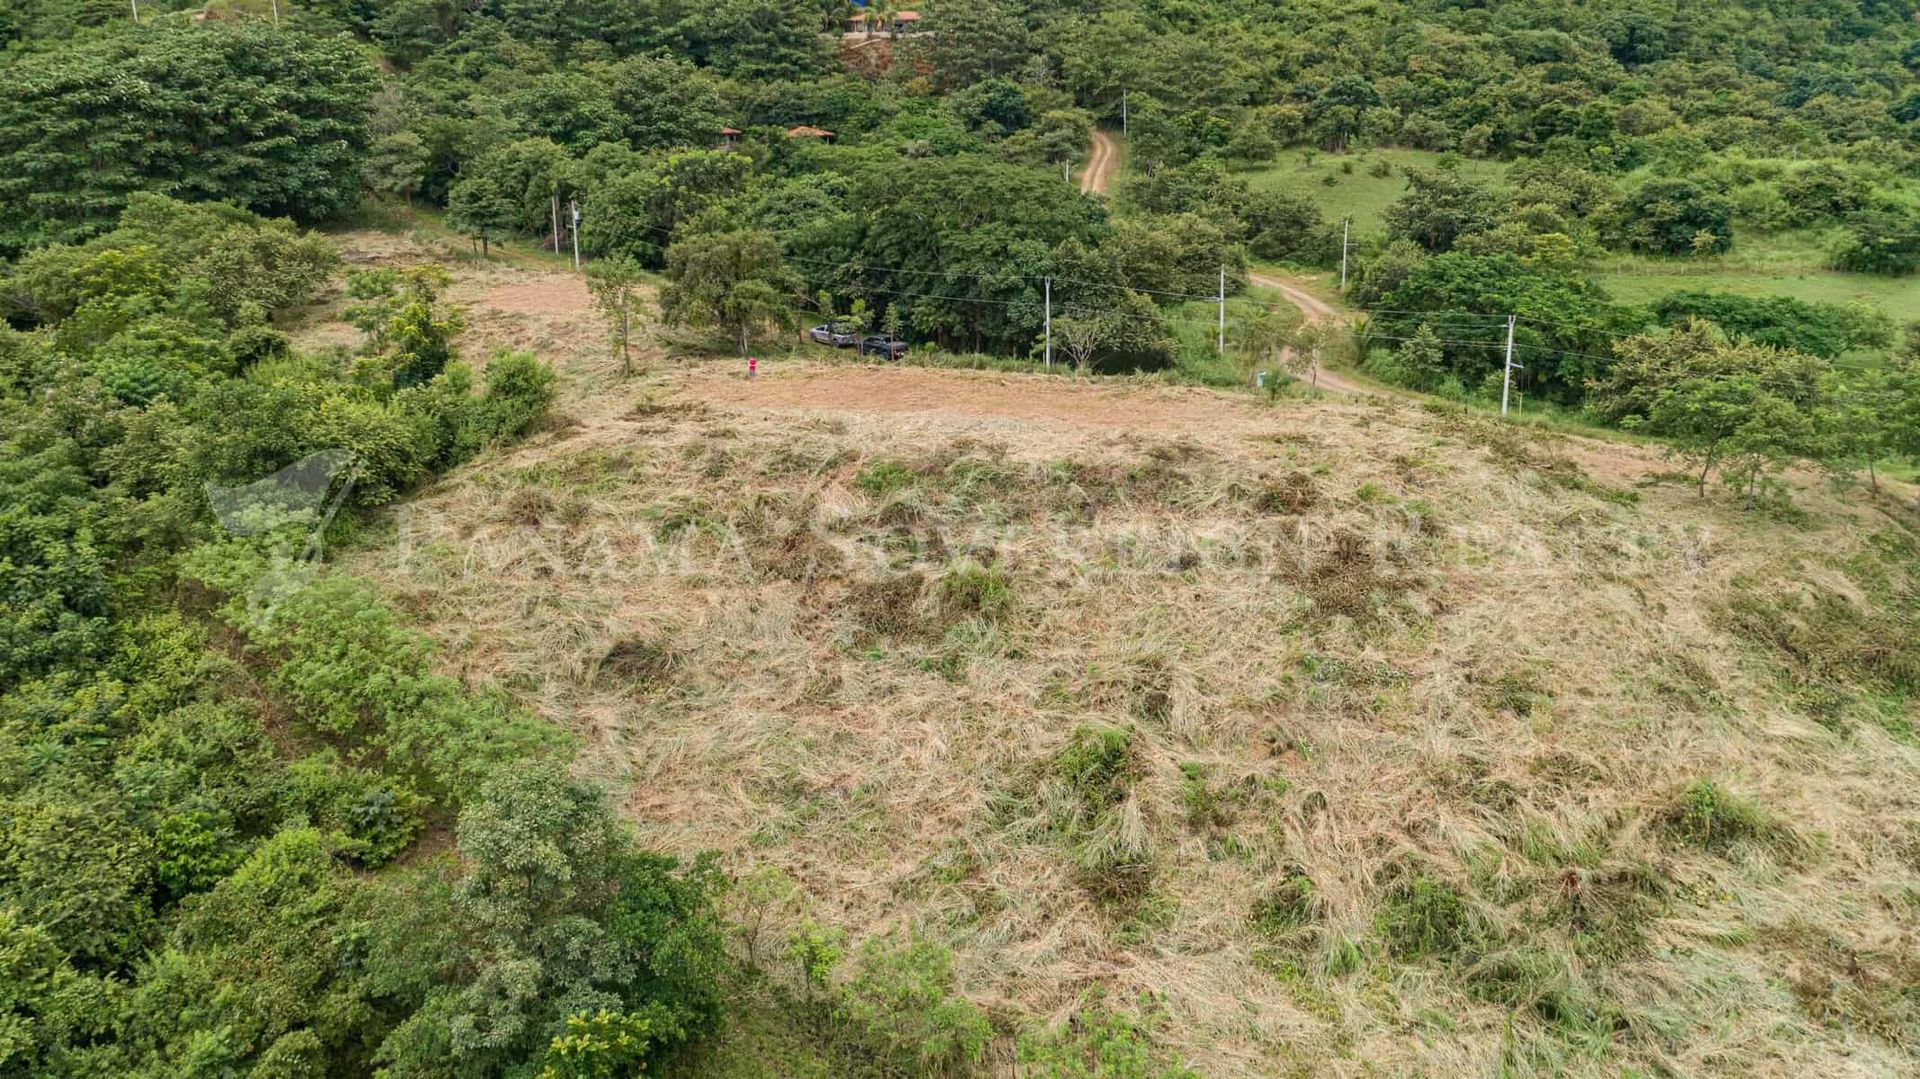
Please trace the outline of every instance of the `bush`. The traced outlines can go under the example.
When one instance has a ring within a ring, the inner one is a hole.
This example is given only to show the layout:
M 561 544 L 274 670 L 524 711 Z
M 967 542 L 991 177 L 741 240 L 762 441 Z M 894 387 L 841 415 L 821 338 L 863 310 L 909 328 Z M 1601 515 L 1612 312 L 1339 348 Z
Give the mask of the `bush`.
M 1036 1079 L 1197 1079 L 1198 1074 L 1153 1046 L 1148 1030 L 1137 1020 L 1099 1004 L 1075 1013 L 1062 1025 L 1022 1037 L 1017 1048 L 1021 1075 Z
M 414 840 L 424 825 L 425 800 L 409 788 L 373 772 L 341 765 L 335 754 L 325 751 L 311 755 L 289 767 L 287 774 L 289 807 L 325 831 L 335 852 L 362 866 L 377 867 L 391 861 Z
M 1644 184 L 1626 198 L 1611 219 L 1610 234 L 1615 243 L 1630 250 L 1669 254 L 1714 254 L 1731 248 L 1733 203 L 1691 181 L 1679 179 L 1653 179 Z M 1704 244 L 1696 240 L 1704 234 Z
M 1285 190 L 1266 190 L 1250 195 L 1244 214 L 1248 248 L 1255 256 L 1264 259 L 1322 263 L 1337 254 L 1337 240 L 1324 221 L 1318 203 L 1306 196 Z
M 1304 869 L 1294 866 L 1284 870 L 1278 883 L 1266 891 L 1254 904 L 1249 917 L 1256 932 L 1273 939 L 1282 939 L 1316 921 L 1316 888 Z
M 937 595 L 943 614 L 948 621 L 976 617 L 992 623 L 1012 616 L 1017 611 L 1017 597 L 1013 587 L 1011 575 L 998 563 L 984 566 L 969 560 L 962 560 L 948 568 L 937 583 Z
M 314 581 L 292 587 L 262 611 L 247 612 L 245 593 L 222 608 L 223 617 L 247 633 L 247 648 L 271 663 L 264 682 L 275 694 L 298 709 L 300 724 L 347 747 L 349 760 L 379 760 L 383 768 L 456 805 L 499 765 L 540 755 L 564 741 L 554 729 L 493 696 L 471 693 L 457 681 L 429 671 L 430 644 L 423 634 L 402 625 L 366 582 L 325 574 Z M 264 563 L 236 543 L 197 552 L 188 573 L 211 588 L 238 587 L 241 582 L 223 578 L 237 565 Z
M 1141 767 L 1131 733 L 1125 729 L 1085 725 L 1076 729 L 1067 745 L 1056 754 L 1050 768 L 1057 798 L 1055 828 L 1069 844 L 1082 886 L 1102 902 L 1130 903 L 1144 896 L 1154 877 L 1152 845 L 1138 806 L 1129 796 Z
M 1752 297 L 1728 293 L 1685 291 L 1664 295 L 1651 306 L 1655 316 L 1664 323 L 1677 326 L 1692 318 L 1703 318 L 1752 343 L 1790 349 L 1832 359 L 1852 349 L 1884 347 L 1892 342 L 1892 328 L 1889 320 L 1870 309 L 1804 301 L 1782 296 Z
M 1133 752 L 1131 733 L 1123 728 L 1083 726 L 1074 731 L 1069 742 L 1055 757 L 1052 769 L 1076 795 L 1083 807 L 1095 811 L 1116 805 L 1125 796 L 1138 767 Z
M 1872 184 L 1865 179 L 1831 163 L 1820 162 L 1789 174 L 1779 182 L 1780 195 L 1790 209 L 1789 223 L 1796 225 L 1809 225 L 1839 218 L 1860 209 L 1872 193 Z
M 495 355 L 488 363 L 477 425 L 483 442 L 487 443 L 510 440 L 526 433 L 544 413 L 553 400 L 555 375 L 551 367 L 525 352 L 502 352 Z
M 903 488 L 914 482 L 917 474 L 904 463 L 891 460 L 878 460 L 867 464 L 855 478 L 855 485 L 865 493 L 875 496 L 884 495 Z
M 893 1063 L 905 1073 L 924 1075 L 958 1073 L 981 1058 L 993 1033 L 984 1012 L 954 991 L 950 950 L 920 939 L 875 939 L 862 949 L 855 973 L 845 987 L 834 1011 L 857 1035 L 869 1054 Z
M 1855 272 L 1902 276 L 1920 271 L 1920 215 L 1906 209 L 1890 207 L 1859 214 L 1849 222 L 1847 236 L 1834 257 L 1837 268 Z

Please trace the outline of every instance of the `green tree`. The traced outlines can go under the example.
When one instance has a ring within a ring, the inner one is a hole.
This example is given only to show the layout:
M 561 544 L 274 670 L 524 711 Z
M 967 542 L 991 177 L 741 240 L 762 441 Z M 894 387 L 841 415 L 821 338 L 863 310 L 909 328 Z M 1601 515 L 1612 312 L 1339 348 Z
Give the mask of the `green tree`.
M 666 1026 L 666 1034 L 675 1034 L 661 1008 L 645 1013 L 613 1012 L 603 1008 L 594 1013 L 569 1015 L 566 1019 L 566 1031 L 552 1040 L 539 1079 L 625 1079 L 645 1071 L 649 1053 L 662 1038 L 662 1025 Z
M 949 91 L 1014 70 L 1028 51 L 1026 24 L 1001 0 L 970 0 L 966 2 L 941 3 L 927 13 L 926 33 L 911 39 L 911 52 L 925 57 L 938 87 Z
M 490 257 L 490 246 L 510 234 L 521 215 L 521 207 L 496 176 L 490 173 L 477 172 L 457 180 L 449 192 L 447 204 L 447 221 L 454 229 L 479 243 L 483 258 Z
M 635 57 L 620 64 L 611 75 L 612 106 L 623 121 L 626 141 L 637 149 L 709 148 L 717 141 L 721 127 L 726 126 L 720 91 L 711 76 L 680 60 L 664 57 Z
M 0 96 L 0 202 L 17 209 L 0 217 L 0 253 L 14 253 L 40 242 L 78 240 L 107 229 L 131 193 L 146 189 L 189 201 L 217 200 L 305 222 L 324 218 L 357 201 L 367 138 L 366 115 L 375 73 L 350 41 L 279 30 L 257 20 L 170 25 L 91 39 L 11 60 L 7 70 L 8 93 Z
M 414 132 L 403 131 L 378 138 L 370 148 L 364 174 L 368 189 L 378 194 L 410 202 L 425 181 L 429 162 L 429 153 L 425 142 Z
M 1686 291 L 1664 295 L 1650 306 L 1656 319 L 1673 326 L 1695 317 L 1709 320 L 1733 335 L 1758 344 L 1766 344 L 1833 359 L 1850 350 L 1884 348 L 1892 342 L 1892 325 L 1885 315 L 1863 305 L 1841 305 L 1810 302 L 1784 296 L 1744 296 L 1739 294 Z
M 1329 230 L 1316 201 L 1299 193 L 1278 189 L 1269 189 L 1251 194 L 1244 213 L 1249 251 L 1260 259 L 1322 263 L 1338 252 L 1338 229 Z
M 1255 373 L 1265 365 L 1279 363 L 1292 338 L 1292 327 L 1288 318 L 1271 309 L 1261 308 L 1240 324 L 1238 354 L 1242 359 L 1242 378 L 1249 383 L 1254 381 Z
M 623 376 L 632 374 L 630 342 L 635 321 L 644 317 L 644 298 L 640 290 L 642 272 L 637 262 L 624 256 L 616 255 L 595 262 L 587 268 L 586 277 L 588 287 L 596 306 L 606 323 L 611 338 L 620 356 Z
M 1687 179 L 1652 179 L 1626 196 L 1609 221 L 1609 233 L 1614 243 L 1631 250 L 1670 254 L 1711 254 L 1723 252 L 1732 246 L 1732 202 Z M 1696 243 L 1696 237 L 1704 232 L 1709 239 Z
M 717 0 L 709 4 L 693 6 L 674 28 L 674 34 L 684 42 L 687 53 L 699 64 L 729 77 L 746 80 L 803 80 L 824 72 L 829 52 L 817 28 L 819 18 L 810 0 Z
M 676 242 L 667 252 L 667 285 L 661 292 L 662 315 L 668 323 L 720 330 L 737 339 L 741 356 L 747 356 L 753 333 L 764 329 L 787 330 L 796 325 L 796 311 L 803 284 L 785 266 L 778 242 L 770 234 L 747 231 L 696 236 Z
M 616 107 L 606 79 L 581 71 L 556 71 L 534 77 L 528 85 L 506 96 L 500 104 L 508 120 L 524 137 L 546 139 L 580 153 L 601 143 L 619 141 L 625 137 L 627 123 Z
M 1520 318 L 1515 340 L 1526 358 L 1522 361 L 1545 393 L 1561 401 L 1578 401 L 1588 380 L 1605 368 L 1615 335 L 1641 326 L 1637 312 L 1615 306 L 1600 288 L 1581 276 L 1547 272 L 1510 255 L 1478 255 L 1457 251 L 1429 258 L 1407 269 L 1399 282 L 1379 298 L 1373 324 L 1380 337 L 1409 338 L 1425 322 L 1444 344 L 1448 372 L 1466 386 L 1475 386 L 1504 365 L 1504 316 L 1513 313 Z
M 1451 170 L 1410 170 L 1407 175 L 1409 190 L 1386 209 L 1384 216 L 1389 236 L 1410 240 L 1429 252 L 1441 253 L 1451 250 L 1461 237 L 1490 230 L 1497 224 L 1505 207 L 1500 197 Z
M 1849 222 L 1846 236 L 1834 260 L 1839 268 L 1856 272 L 1903 276 L 1920 271 L 1920 215 L 1904 208 L 1887 207 L 1858 214 Z
M 1813 418 L 1826 409 L 1824 376 L 1828 366 L 1816 358 L 1771 347 L 1731 343 L 1711 324 L 1695 321 L 1666 334 L 1631 337 L 1619 343 L 1617 361 L 1594 387 L 1592 407 L 1611 421 L 1671 440 L 1674 454 L 1699 466 L 1697 483 L 1704 497 L 1706 480 L 1716 469 L 1731 483 L 1745 489 L 1750 503 L 1766 473 L 1797 459 L 1818 459 L 1824 452 Z
M 1399 381 L 1412 388 L 1427 391 L 1436 389 L 1448 375 L 1444 347 L 1439 337 L 1428 323 L 1422 321 L 1415 330 L 1412 336 L 1401 342 L 1395 353 L 1394 359 Z
M 1112 319 L 1100 313 L 1091 311 L 1084 313 L 1059 317 L 1054 320 L 1053 333 L 1061 349 L 1077 373 L 1085 373 L 1095 358 L 1107 345 L 1113 330 Z

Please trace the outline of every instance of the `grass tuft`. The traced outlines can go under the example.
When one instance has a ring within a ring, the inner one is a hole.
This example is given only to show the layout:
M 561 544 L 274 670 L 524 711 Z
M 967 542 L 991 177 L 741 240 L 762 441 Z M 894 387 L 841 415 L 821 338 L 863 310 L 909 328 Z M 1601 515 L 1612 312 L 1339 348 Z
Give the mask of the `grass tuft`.
M 1403 961 L 1430 957 L 1451 958 L 1470 951 L 1483 940 L 1484 928 L 1465 897 L 1448 882 L 1425 874 L 1412 874 L 1389 887 L 1375 923 L 1390 955 Z

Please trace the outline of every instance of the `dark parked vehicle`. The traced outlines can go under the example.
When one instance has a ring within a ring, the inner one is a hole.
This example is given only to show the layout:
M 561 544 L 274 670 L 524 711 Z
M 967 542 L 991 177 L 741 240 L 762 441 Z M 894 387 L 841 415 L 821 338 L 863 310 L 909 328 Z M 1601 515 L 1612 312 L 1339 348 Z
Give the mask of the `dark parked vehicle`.
M 905 355 L 909 349 L 908 342 L 879 335 L 874 335 L 863 338 L 859 345 L 860 354 L 878 356 L 895 360 Z
M 829 345 L 836 348 L 854 347 L 859 341 L 858 336 L 849 325 L 842 323 L 833 323 L 816 326 L 809 330 L 809 335 L 814 342 Z

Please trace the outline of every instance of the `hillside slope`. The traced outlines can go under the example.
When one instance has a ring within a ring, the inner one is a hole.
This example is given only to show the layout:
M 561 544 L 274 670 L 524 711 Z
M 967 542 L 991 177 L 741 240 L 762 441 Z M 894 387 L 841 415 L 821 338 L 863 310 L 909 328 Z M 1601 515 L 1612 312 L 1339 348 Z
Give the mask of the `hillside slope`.
M 394 515 L 395 541 L 354 556 L 443 642 L 446 669 L 502 684 L 572 731 L 651 846 L 718 853 L 731 872 L 777 866 L 802 894 L 761 928 L 762 956 L 802 917 L 864 939 L 906 930 L 954 949 L 958 987 L 1013 1032 L 1060 1019 L 1092 998 L 1141 1014 L 1160 1045 L 1203 1074 L 1665 1070 L 1682 1074 L 1902 1075 L 1920 1058 L 1920 752 L 1913 735 L 1920 664 L 1915 518 L 1900 502 L 1797 476 L 1796 514 L 1760 516 L 1667 479 L 1656 450 L 1564 439 L 1379 400 L 1279 401 L 1144 384 L 778 361 L 750 384 L 732 363 L 657 359 L 651 373 L 622 383 L 579 335 L 559 422 L 524 445 L 467 468 Z M 476 326 L 588 335 L 579 312 L 478 314 Z M 476 299 L 559 276 L 517 272 L 515 282 L 464 285 Z

